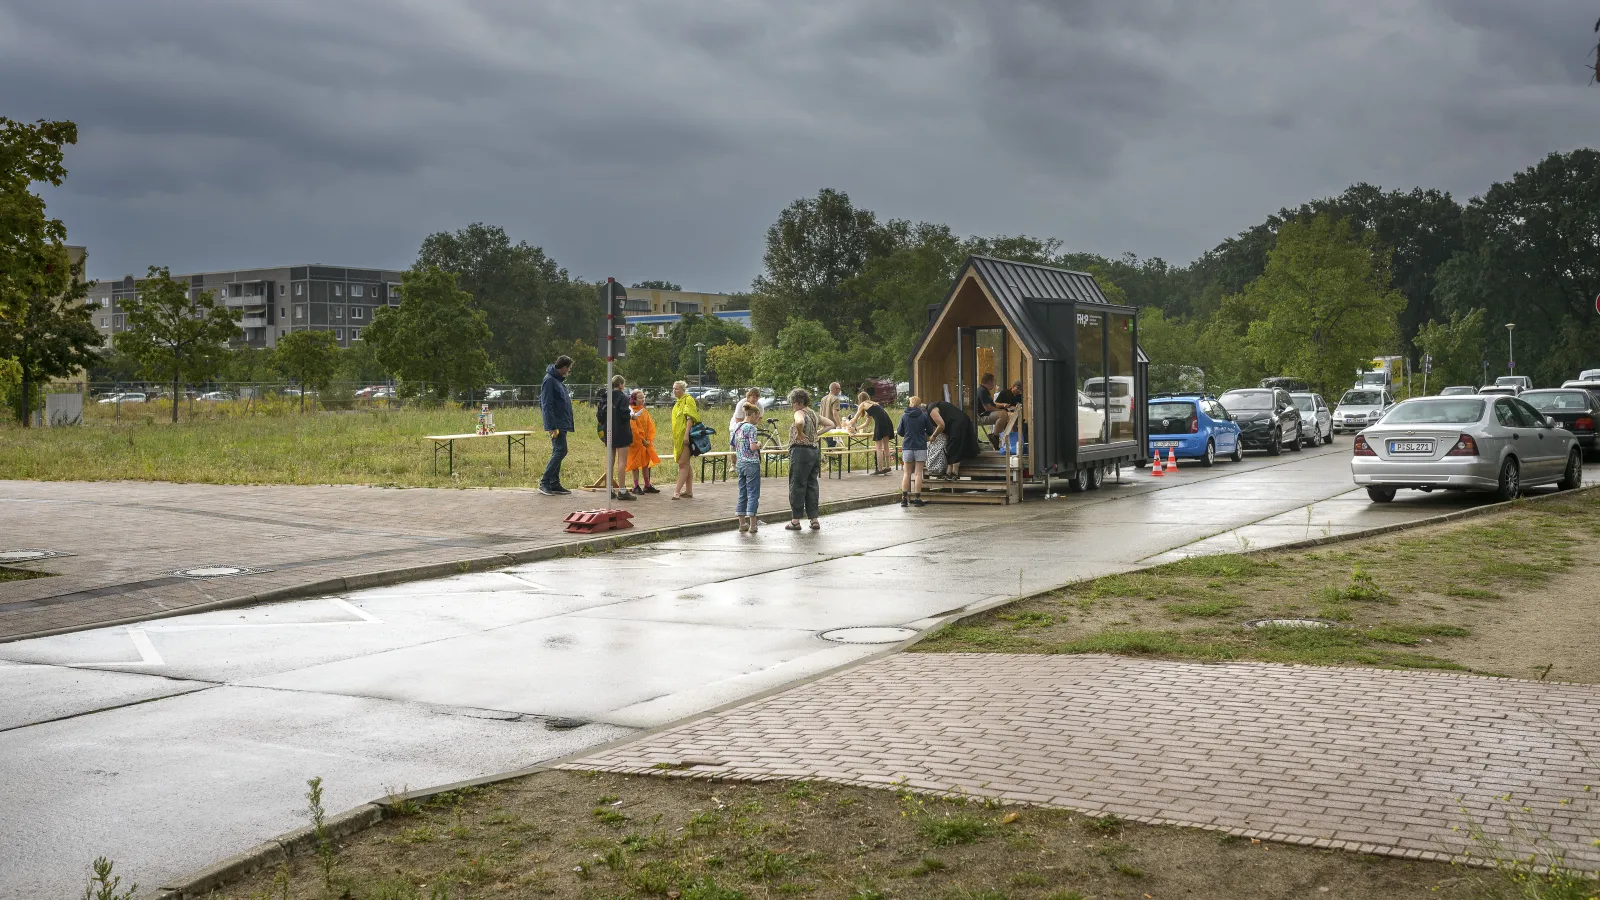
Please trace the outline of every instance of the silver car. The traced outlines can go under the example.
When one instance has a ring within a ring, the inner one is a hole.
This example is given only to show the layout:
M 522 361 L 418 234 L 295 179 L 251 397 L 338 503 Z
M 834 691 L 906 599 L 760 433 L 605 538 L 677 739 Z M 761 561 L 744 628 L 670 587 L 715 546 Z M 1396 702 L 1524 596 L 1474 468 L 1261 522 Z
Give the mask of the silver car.
M 1307 431 L 1312 431 L 1312 444 L 1329 444 L 1333 442 L 1334 436 L 1332 413 L 1322 396 L 1317 393 L 1298 393 L 1291 393 L 1291 398 L 1300 410 Z
M 1357 388 L 1345 392 L 1332 412 L 1332 426 L 1335 434 L 1347 431 L 1359 431 L 1378 421 L 1395 402 L 1388 391 L 1380 388 Z
M 1582 460 L 1576 437 L 1516 397 L 1477 396 L 1473 397 L 1430 397 L 1407 400 L 1393 407 L 1379 423 L 1359 433 L 1355 440 L 1350 468 L 1356 484 L 1365 486 L 1371 500 L 1381 503 L 1392 502 L 1398 489 L 1492 491 L 1500 501 L 1515 499 L 1523 488 L 1554 483 L 1564 490 L 1582 486 Z

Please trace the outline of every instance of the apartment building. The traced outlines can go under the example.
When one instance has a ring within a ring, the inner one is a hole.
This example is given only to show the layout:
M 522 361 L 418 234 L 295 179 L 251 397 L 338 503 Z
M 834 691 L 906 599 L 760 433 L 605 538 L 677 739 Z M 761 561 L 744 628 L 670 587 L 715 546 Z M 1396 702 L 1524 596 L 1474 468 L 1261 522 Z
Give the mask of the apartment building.
M 370 322 L 377 307 L 400 305 L 400 271 L 318 265 L 281 267 L 172 275 L 175 280 L 189 284 L 191 298 L 198 299 L 202 291 L 212 291 L 217 301 L 241 312 L 240 326 L 245 334 L 235 345 L 262 348 L 275 346 L 278 336 L 296 330 L 324 330 L 333 332 L 339 346 L 348 348 Z M 126 327 L 123 301 L 137 294 L 141 280 L 129 274 L 121 279 L 97 282 L 89 291 L 87 304 L 97 307 L 93 321 L 108 340 Z
M 687 314 L 707 315 L 725 319 L 750 327 L 749 310 L 727 310 L 726 306 L 733 300 L 733 295 L 712 293 L 634 288 L 628 288 L 625 306 L 627 331 L 631 334 L 642 332 L 660 335 Z

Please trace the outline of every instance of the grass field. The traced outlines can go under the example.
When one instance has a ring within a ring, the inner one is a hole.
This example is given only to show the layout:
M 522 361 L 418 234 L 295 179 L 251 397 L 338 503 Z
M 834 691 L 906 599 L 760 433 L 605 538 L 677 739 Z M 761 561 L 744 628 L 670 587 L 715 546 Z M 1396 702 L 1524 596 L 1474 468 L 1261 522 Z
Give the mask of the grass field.
M 232 900 L 343 897 L 353 900 L 433 900 L 439 898 L 676 898 L 680 900 L 754 900 L 780 897 L 970 900 L 1080 900 L 1117 897 L 1246 900 L 1273 898 L 1507 898 L 1519 896 L 1494 874 L 1442 864 L 1310 849 L 1180 828 L 1137 826 L 1110 816 L 1092 818 L 1060 811 L 998 807 L 889 791 L 810 783 L 722 784 L 677 779 L 547 772 L 492 787 L 442 796 L 351 838 L 327 862 L 306 855 L 208 895 Z
M 119 418 L 112 406 L 89 405 L 83 427 L 24 430 L 13 425 L 0 426 L 0 478 L 47 480 L 143 480 L 232 484 L 367 484 L 391 486 L 535 487 L 550 454 L 537 407 L 507 407 L 494 411 L 497 431 L 530 430 L 526 472 L 519 449 L 507 470 L 504 438 L 457 442 L 456 477 L 433 473 L 431 453 L 423 435 L 471 432 L 476 428 L 476 412 L 459 409 L 372 408 L 301 413 L 291 401 L 183 404 L 178 425 L 169 423 L 170 406 L 152 403 L 124 405 Z M 568 485 L 588 483 L 602 475 L 603 441 L 595 435 L 593 407 L 578 403 L 563 477 Z M 670 409 L 661 407 L 651 409 L 659 430 L 655 446 L 664 463 L 653 472 L 653 480 L 671 486 L 677 474 L 670 457 Z M 715 407 L 704 410 L 706 422 L 722 436 L 732 408 Z
M 1587 492 L 1519 505 L 1486 517 L 1331 546 L 1325 550 L 1199 557 L 1129 574 L 1108 576 L 1010 605 L 947 627 L 914 649 L 927 652 L 1107 653 L 1212 661 L 1245 659 L 1295 663 L 1441 669 L 1569 681 L 1600 682 L 1600 643 L 1593 640 L 1600 567 L 1591 549 L 1600 538 L 1600 492 Z M 1266 618 L 1312 617 L 1333 627 L 1246 627 L 1243 623 Z

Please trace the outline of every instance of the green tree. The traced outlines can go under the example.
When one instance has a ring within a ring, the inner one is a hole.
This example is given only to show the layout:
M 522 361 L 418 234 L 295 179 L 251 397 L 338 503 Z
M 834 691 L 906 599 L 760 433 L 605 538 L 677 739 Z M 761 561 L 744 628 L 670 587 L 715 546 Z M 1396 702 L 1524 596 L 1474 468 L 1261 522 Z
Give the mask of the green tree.
M 763 334 L 796 318 L 814 320 L 835 336 L 871 326 L 871 311 L 859 293 L 847 289 L 847 283 L 862 272 L 869 259 L 892 252 L 897 242 L 896 230 L 880 226 L 871 210 L 855 209 L 846 193 L 824 188 L 815 198 L 797 200 L 780 213 L 778 221 L 768 228 L 763 273 L 755 280 L 751 308 L 759 332 Z
M 235 383 L 256 383 L 272 380 L 278 376 L 273 363 L 273 350 L 242 346 L 231 349 L 224 364 L 219 372 L 219 380 Z
M 339 354 L 336 380 L 366 384 L 388 380 L 393 374 L 377 361 L 374 345 L 369 340 L 359 339 L 351 342 L 350 347 Z
M 730 342 L 743 344 L 751 340 L 752 335 L 749 329 L 740 324 L 712 316 L 699 315 L 690 313 L 683 316 L 669 327 L 666 336 L 671 345 L 678 371 L 685 372 L 697 372 L 702 361 L 694 345 L 703 344 L 707 349 Z
M 594 287 L 575 280 L 540 248 L 521 241 L 513 245 L 503 228 L 475 223 L 453 233 L 441 232 L 429 235 L 422 243 L 415 268 L 421 271 L 433 266 L 458 275 L 458 287 L 471 295 L 477 307 L 484 312 L 491 334 L 486 350 L 499 377 L 520 384 L 539 383 L 549 360 L 567 351 L 575 340 L 591 340 L 598 333 L 600 309 Z
M 485 348 L 493 338 L 484 312 L 475 305 L 472 295 L 458 287 L 456 274 L 434 266 L 404 272 L 402 286 L 402 303 L 397 307 L 379 307 L 370 326 L 363 333 L 363 339 L 372 343 L 377 360 L 400 379 L 403 390 L 410 395 L 431 391 L 436 397 L 448 401 L 455 390 L 474 390 L 484 385 L 491 361 Z
M 1280 230 L 1263 275 L 1248 285 L 1242 295 L 1225 299 L 1224 306 L 1233 304 L 1248 312 L 1251 320 L 1246 333 L 1249 348 L 1268 371 L 1301 377 L 1328 394 L 1344 387 L 1369 358 L 1396 347 L 1398 314 L 1404 308 L 1405 298 L 1390 286 L 1389 249 L 1378 246 L 1371 237 L 1358 237 L 1349 222 L 1322 215 L 1285 224 Z
M 730 341 L 710 348 L 706 351 L 707 366 L 715 373 L 718 384 L 727 387 L 745 386 L 749 384 L 753 376 L 755 354 L 753 346 L 748 343 L 741 344 Z
M 1453 313 L 1448 322 L 1442 323 L 1431 320 L 1420 328 L 1413 343 L 1420 352 L 1432 356 L 1432 372 L 1429 378 L 1430 386 L 1473 385 L 1480 379 L 1480 367 L 1484 354 L 1484 309 L 1475 309 L 1465 314 Z
M 11 359 L 16 363 L 17 386 L 8 392 L 16 417 L 27 427 L 42 384 L 51 378 L 66 377 L 97 363 L 103 340 L 92 322 L 90 308 L 82 304 L 90 285 L 81 281 L 83 263 L 70 264 L 65 245 L 55 244 L 51 252 L 55 261 L 44 265 L 36 281 L 35 293 L 24 301 L 18 316 L 0 320 L 0 359 Z
M 1516 344 L 1523 349 L 1516 373 L 1532 376 L 1537 383 L 1557 384 L 1600 359 L 1600 320 L 1592 306 L 1600 288 L 1600 164 L 1600 151 L 1584 149 L 1565 153 L 1555 153 L 1470 201 L 1462 217 L 1467 248 L 1439 269 L 1437 294 L 1444 312 L 1461 313 L 1482 307 L 1487 328 L 1503 334 L 1502 323 L 1515 323 Z M 1506 341 L 1488 341 L 1489 365 L 1498 372 L 1506 372 Z
M 910 356 L 927 325 L 929 306 L 942 302 L 970 248 L 945 225 L 921 223 L 913 228 L 905 245 L 892 252 L 869 261 L 861 274 L 851 281 L 849 288 L 863 296 L 871 310 L 872 329 L 881 343 L 880 358 L 896 378 L 907 377 Z
M 573 359 L 573 365 L 566 380 L 572 384 L 599 384 L 604 381 L 605 361 L 600 354 L 595 340 L 580 340 L 575 341 L 565 353 Z
M 77 143 L 77 126 L 69 121 L 38 121 L 31 125 L 0 116 L 0 322 L 15 321 L 31 298 L 59 293 L 50 289 L 50 282 L 58 282 L 62 273 L 61 249 L 66 239 L 66 228 L 60 220 L 47 216 L 43 199 L 29 189 L 35 182 L 60 186 L 67 172 L 63 163 L 63 146 Z
M 646 280 L 632 284 L 633 288 L 652 290 L 675 291 L 682 291 L 681 285 L 665 280 Z
M 837 346 L 826 327 L 820 322 L 804 319 L 794 319 L 780 331 L 776 345 L 762 350 L 756 355 L 754 373 L 756 380 L 783 392 L 797 386 L 817 387 L 829 383 L 833 379 L 838 356 Z
M 136 360 L 146 377 L 172 384 L 172 421 L 176 424 L 182 383 L 207 381 L 226 364 L 228 357 L 227 343 L 243 335 L 237 324 L 241 312 L 216 303 L 213 291 L 197 291 L 192 298 L 188 286 L 171 278 L 168 268 L 152 266 L 134 298 L 123 302 L 127 329 L 114 337 L 114 348 Z
M 340 353 L 333 332 L 329 331 L 301 330 L 279 336 L 274 357 L 275 366 L 286 376 L 297 382 L 300 389 L 300 411 L 304 413 L 307 390 L 326 391 L 338 367 Z
M 679 371 L 671 342 L 664 337 L 640 334 L 630 337 L 627 342 L 626 355 L 621 362 L 622 373 L 631 384 L 638 386 L 663 387 L 676 380 Z

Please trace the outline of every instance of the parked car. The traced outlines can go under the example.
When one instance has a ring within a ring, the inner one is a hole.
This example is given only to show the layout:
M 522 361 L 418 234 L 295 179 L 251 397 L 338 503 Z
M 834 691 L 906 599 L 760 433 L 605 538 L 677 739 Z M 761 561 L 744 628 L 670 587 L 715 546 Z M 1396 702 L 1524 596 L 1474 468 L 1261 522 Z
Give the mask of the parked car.
M 1385 411 L 1396 403 L 1388 390 L 1376 389 L 1353 389 L 1342 395 L 1332 414 L 1334 432 L 1359 431 L 1380 420 Z
M 235 395 L 231 392 L 227 391 L 215 391 L 202 394 L 196 399 L 202 402 L 230 402 L 236 399 Z
M 1381 503 L 1392 502 L 1398 489 L 1491 491 L 1501 500 L 1515 499 L 1524 488 L 1553 483 L 1565 490 L 1582 486 L 1582 455 L 1575 436 L 1518 398 L 1497 396 L 1415 398 L 1399 404 L 1379 423 L 1356 436 L 1350 468 L 1355 483 L 1366 487 L 1370 500 Z
M 487 402 L 499 402 L 503 403 L 517 400 L 517 389 L 508 387 L 490 387 L 485 390 L 483 400 Z
M 128 403 L 143 403 L 147 401 L 147 394 L 140 392 L 119 392 L 105 396 L 97 402 L 103 404 Z
M 1105 439 L 1105 415 L 1100 409 L 1096 407 L 1088 396 L 1080 391 L 1078 395 L 1078 405 L 1077 414 L 1080 445 L 1097 442 Z
M 1460 385 L 1458 386 L 1447 386 L 1440 391 L 1439 396 L 1454 396 L 1473 395 L 1477 393 L 1477 388 L 1469 385 Z
M 1292 393 L 1301 392 L 1306 392 L 1310 390 L 1310 385 L 1302 379 L 1294 377 L 1271 377 L 1262 379 L 1259 383 L 1260 388 L 1280 388 Z
M 1152 459 L 1161 458 L 1169 448 L 1177 459 L 1198 459 L 1203 466 L 1211 467 L 1219 454 L 1227 455 L 1235 462 L 1242 460 L 1240 427 L 1216 399 L 1208 395 L 1163 394 L 1151 398 L 1147 405 L 1147 415 L 1150 455 Z
M 1600 382 L 1600 369 L 1587 369 L 1580 372 L 1577 380 L 1584 381 L 1593 381 Z
M 1579 389 L 1540 389 L 1522 393 L 1520 399 L 1573 434 L 1585 456 L 1594 457 L 1598 449 L 1596 439 L 1596 425 L 1600 418 L 1600 397 L 1590 391 Z
M 378 385 L 369 385 L 354 392 L 353 397 L 361 399 L 368 399 L 373 397 L 384 386 Z
M 1331 409 L 1320 394 L 1299 392 L 1290 394 L 1301 413 L 1302 420 L 1311 433 L 1313 444 L 1332 444 L 1334 437 Z
M 1526 376 L 1509 375 L 1497 377 L 1494 383 L 1497 386 L 1509 386 L 1514 388 L 1517 394 L 1533 389 L 1532 377 Z
M 1510 396 L 1516 396 L 1519 392 L 1514 385 L 1488 385 L 1479 389 L 1478 394 L 1483 395 Z
M 1131 411 L 1134 391 L 1134 378 L 1127 376 L 1111 376 L 1109 380 L 1109 419 L 1114 424 L 1126 424 L 1132 421 Z M 1107 405 L 1107 390 L 1101 386 L 1103 379 L 1099 377 L 1084 379 L 1082 390 L 1098 410 Z
M 701 394 L 697 396 L 697 402 L 703 405 L 721 404 L 728 402 L 729 398 L 727 392 L 720 388 L 712 387 L 703 389 Z
M 1240 441 L 1244 449 L 1265 449 L 1269 455 L 1278 456 L 1284 446 L 1297 451 L 1306 447 L 1309 439 L 1305 433 L 1300 411 L 1286 390 L 1278 389 L 1244 388 L 1226 392 L 1218 399 L 1221 405 L 1240 428 Z
M 1579 379 L 1564 381 L 1561 388 L 1575 388 L 1590 391 L 1591 393 L 1600 392 L 1600 379 L 1589 380 Z

